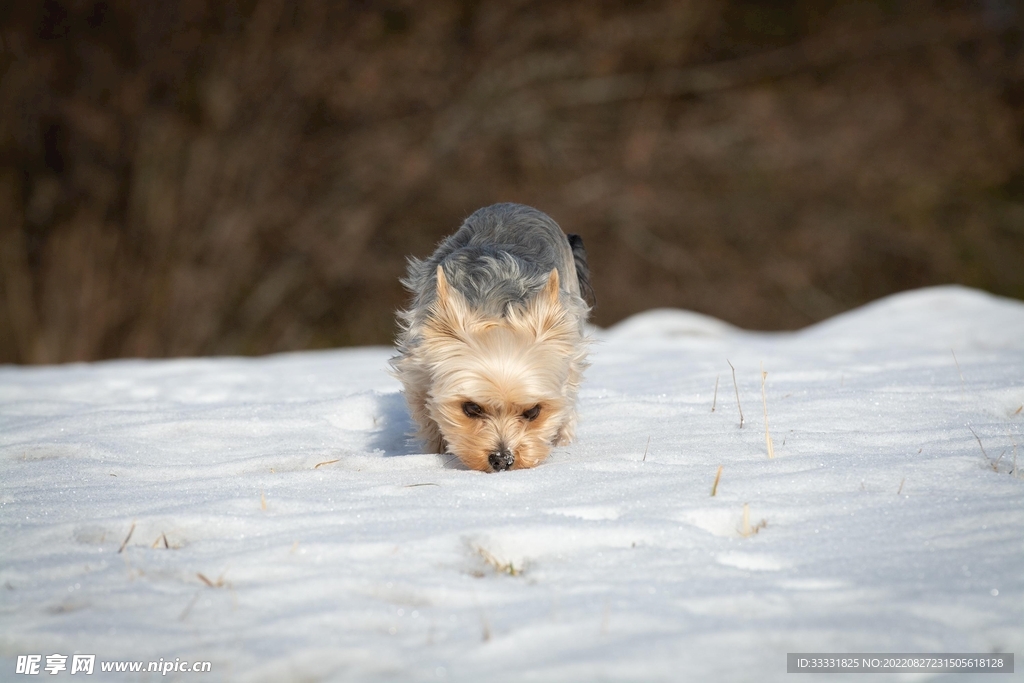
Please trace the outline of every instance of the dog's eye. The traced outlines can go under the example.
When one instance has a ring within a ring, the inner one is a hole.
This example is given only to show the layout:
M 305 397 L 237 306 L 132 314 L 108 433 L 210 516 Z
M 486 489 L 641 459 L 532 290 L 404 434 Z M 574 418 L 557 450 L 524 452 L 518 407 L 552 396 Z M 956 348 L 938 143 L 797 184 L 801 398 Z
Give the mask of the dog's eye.
M 484 416 L 485 412 L 481 406 L 473 402 L 464 402 L 462 405 L 462 409 L 465 415 L 471 418 L 479 418 Z
M 539 416 L 540 410 L 540 405 L 535 405 L 535 406 L 525 411 L 522 415 L 527 421 L 533 421 Z

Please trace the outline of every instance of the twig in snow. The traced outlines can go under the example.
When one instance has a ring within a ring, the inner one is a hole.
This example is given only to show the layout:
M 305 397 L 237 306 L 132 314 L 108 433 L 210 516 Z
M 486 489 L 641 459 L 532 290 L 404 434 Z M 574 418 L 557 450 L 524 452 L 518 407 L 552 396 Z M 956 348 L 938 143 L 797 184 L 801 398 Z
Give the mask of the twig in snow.
M 900 495 L 905 482 L 905 478 L 902 478 L 896 494 L 898 496 Z
M 1015 416 L 1021 414 L 1022 411 L 1024 411 L 1024 404 L 1020 405 L 1013 414 Z
M 714 391 L 713 404 L 711 410 L 712 413 L 715 412 L 717 401 L 717 392 L 719 384 L 719 380 L 720 376 L 716 374 L 716 382 Z
M 720 465 L 717 470 L 713 485 L 711 491 L 711 496 L 713 497 L 716 495 L 717 489 L 723 469 L 723 466 Z
M 743 415 L 738 392 L 738 385 L 736 379 L 735 369 L 729 360 L 727 358 L 727 362 L 731 368 L 734 385 L 734 389 L 736 394 L 737 405 L 739 412 L 740 418 L 740 422 L 739 427 L 742 428 L 744 421 Z
M 134 520 L 126 537 L 122 543 L 118 551 L 118 554 L 122 553 L 130 539 L 135 529 L 136 524 Z
M 643 455 L 642 462 L 645 462 L 649 447 L 650 443 L 651 437 L 649 436 L 645 450 Z
M 769 459 L 773 459 L 775 457 L 772 439 L 770 435 L 766 399 L 765 384 L 767 373 L 763 369 L 763 363 L 761 366 L 761 390 L 764 410 L 765 432 L 767 450 Z
M 998 463 L 1005 454 L 1005 450 L 994 460 L 988 456 L 979 437 L 969 424 L 968 428 L 974 436 L 977 441 L 985 459 L 989 462 L 989 464 L 995 472 L 998 472 Z

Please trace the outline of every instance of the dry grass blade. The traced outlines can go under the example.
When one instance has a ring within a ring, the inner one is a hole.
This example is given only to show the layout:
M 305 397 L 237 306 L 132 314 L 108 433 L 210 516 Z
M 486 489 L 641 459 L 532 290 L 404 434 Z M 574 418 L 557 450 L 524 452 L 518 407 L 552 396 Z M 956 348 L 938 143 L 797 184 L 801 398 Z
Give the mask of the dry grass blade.
M 643 456 L 642 461 L 643 462 L 645 462 L 649 447 L 651 438 L 649 435 Z
M 487 549 L 477 545 L 475 548 L 482 558 L 498 572 L 512 576 L 519 576 L 523 571 L 523 567 L 516 567 L 512 561 L 503 562 L 492 554 Z
M 267 509 L 267 502 L 263 491 L 261 489 L 260 496 L 261 506 L 261 510 L 266 511 Z
M 978 443 L 983 455 L 987 460 L 991 461 L 991 458 L 987 454 L 980 438 L 970 425 L 967 426 Z
M 1019 478 L 1019 471 L 1017 465 L 1017 445 L 1015 441 L 1013 441 L 1013 472 L 1015 478 Z
M 198 591 L 196 594 L 188 604 L 179 616 L 179 621 L 184 621 L 188 616 L 191 610 L 195 604 L 198 600 L 200 596 Z
M 427 482 L 428 483 L 420 483 L 405 485 L 403 485 L 403 488 L 408 488 L 428 486 L 440 486 L 440 484 Z
M 133 522 L 128 533 L 126 537 L 122 543 L 118 551 L 118 554 L 122 553 L 131 538 L 135 528 L 136 524 L 137 523 Z
M 904 477 L 901 481 L 897 491 L 897 496 L 901 494 L 905 481 Z
M 1013 414 L 1015 416 L 1021 414 L 1024 409 L 1024 404 L 1020 405 Z
M 764 410 L 765 434 L 768 457 L 770 460 L 775 458 L 773 443 L 770 433 L 767 407 L 766 400 L 765 382 L 768 373 L 763 370 L 763 363 L 761 369 L 761 390 Z
M 716 374 L 716 382 L 714 391 L 713 404 L 711 410 L 712 413 L 715 412 L 717 403 L 717 394 L 719 383 L 720 376 Z
M 958 373 L 961 383 L 961 396 L 964 397 L 965 387 L 965 383 L 964 378 L 954 351 L 951 348 L 951 353 L 953 357 Z
M 744 418 L 742 411 L 738 390 L 738 386 L 736 378 L 735 368 L 727 358 L 727 362 L 731 369 L 738 409 L 740 417 L 740 422 L 739 427 L 743 428 Z
M 327 465 L 335 463 L 340 461 L 340 457 L 339 459 L 335 459 L 321 462 L 316 464 L 313 469 L 316 469 L 324 465 Z
M 203 574 L 201 573 L 196 573 L 197 577 L 205 584 L 209 587 L 214 588 L 222 588 L 225 584 L 223 574 L 215 581 L 212 581 Z
M 717 470 L 716 474 L 710 494 L 712 497 L 716 496 L 718 486 L 723 469 L 723 466 L 720 465 Z
M 754 535 L 767 526 L 767 520 L 763 519 L 755 525 L 751 526 L 750 521 L 749 504 L 745 503 L 743 508 L 743 512 L 741 526 L 738 530 L 741 536 L 745 537 L 749 537 Z
M 1017 465 L 1017 443 L 1010 433 L 1009 428 L 1006 429 L 1006 434 L 1012 445 L 1012 468 L 1011 473 L 1014 478 L 1019 478 L 1019 471 Z
M 1006 451 L 1004 450 L 998 457 L 994 459 L 987 455 L 981 440 L 980 438 L 969 424 L 968 428 L 974 436 L 979 445 L 980 448 L 983 455 L 988 462 L 993 471 L 999 472 L 998 466 Z

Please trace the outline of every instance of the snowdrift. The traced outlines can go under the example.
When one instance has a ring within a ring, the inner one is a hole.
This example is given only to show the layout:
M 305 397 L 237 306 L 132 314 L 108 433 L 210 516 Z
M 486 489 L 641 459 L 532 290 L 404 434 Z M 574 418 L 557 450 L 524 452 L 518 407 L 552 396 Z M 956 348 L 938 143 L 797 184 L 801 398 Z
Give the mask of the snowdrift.
M 210 674 L 171 673 L 162 680 L 249 681 L 342 680 L 405 681 L 784 680 L 787 652 L 1024 652 L 1024 482 L 1015 465 L 1024 455 L 1024 304 L 953 286 L 899 294 L 796 333 L 747 333 L 710 318 L 680 311 L 651 311 L 594 334 L 578 440 L 537 469 L 490 475 L 463 470 L 451 457 L 419 453 L 397 384 L 385 371 L 391 349 L 365 348 L 266 357 L 134 361 L 0 370 L 0 680 L 13 679 L 18 655 L 96 654 L 96 680 L 157 680 L 98 671 L 101 661 L 210 661 Z

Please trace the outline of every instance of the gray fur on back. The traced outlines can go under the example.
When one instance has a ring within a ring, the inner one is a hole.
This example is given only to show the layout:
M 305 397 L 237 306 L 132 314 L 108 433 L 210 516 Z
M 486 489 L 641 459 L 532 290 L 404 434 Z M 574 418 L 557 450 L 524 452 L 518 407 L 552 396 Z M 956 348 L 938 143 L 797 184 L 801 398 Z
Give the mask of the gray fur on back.
M 405 317 L 408 327 L 416 327 L 436 297 L 436 269 L 441 264 L 449 284 L 464 296 L 471 307 L 493 317 L 501 317 L 513 306 L 523 305 L 545 286 L 552 269 L 557 268 L 564 301 L 571 310 L 579 316 L 581 326 L 588 309 L 582 298 L 573 252 L 567 237 L 553 219 L 537 209 L 515 203 L 500 203 L 480 209 L 467 218 L 457 232 L 442 241 L 436 251 L 427 260 L 409 259 L 408 276 L 402 282 L 413 293 L 414 299 Z

